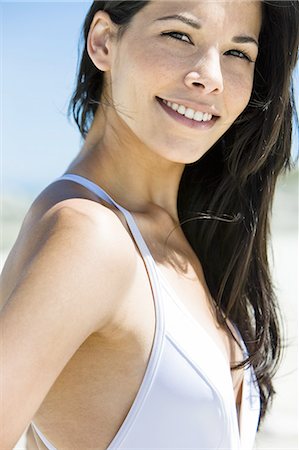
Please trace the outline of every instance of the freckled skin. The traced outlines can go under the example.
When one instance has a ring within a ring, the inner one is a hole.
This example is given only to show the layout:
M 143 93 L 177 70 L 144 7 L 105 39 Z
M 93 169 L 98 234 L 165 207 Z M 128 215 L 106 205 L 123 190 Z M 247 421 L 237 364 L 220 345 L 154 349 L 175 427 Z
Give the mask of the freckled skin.
M 113 89 L 112 96 L 118 111 L 118 117 L 114 117 L 121 127 L 126 124 L 136 137 L 151 151 L 173 162 L 189 163 L 197 160 L 220 138 L 245 108 L 251 95 L 254 72 L 254 64 L 245 59 L 225 53 L 231 50 L 245 51 L 254 62 L 257 56 L 257 47 L 253 44 L 237 44 L 232 42 L 232 36 L 248 34 L 258 39 L 261 22 L 261 2 L 208 2 L 186 2 L 154 1 L 141 10 L 133 19 L 129 28 L 119 44 L 115 47 L 114 60 L 110 73 Z M 222 117 L 211 130 L 199 133 L 179 125 L 167 118 L 154 96 L 170 99 L 182 98 L 215 106 Z M 199 31 L 179 21 L 154 21 L 160 16 L 182 13 L 201 19 L 202 26 Z M 188 34 L 192 43 L 164 36 L 160 33 L 174 31 Z M 198 73 L 201 86 L 186 83 L 186 75 L 193 72 Z
M 246 34 L 258 39 L 261 21 L 261 3 L 254 1 L 178 1 L 154 0 L 136 15 L 119 43 L 112 39 L 110 32 L 115 29 L 106 13 L 101 11 L 91 27 L 89 55 L 96 66 L 104 71 L 105 91 L 81 151 L 66 171 L 84 176 L 102 187 L 121 205 L 132 212 L 142 235 L 149 246 L 155 260 L 161 264 L 195 317 L 231 362 L 242 360 L 241 351 L 219 326 L 211 306 L 211 298 L 201 264 L 178 224 L 177 194 L 184 165 L 198 160 L 224 133 L 247 105 L 252 89 L 254 65 L 246 59 L 230 54 L 232 50 L 247 52 L 254 61 L 258 51 L 254 45 L 232 43 L 232 37 Z M 139 389 L 152 346 L 155 327 L 155 310 L 152 301 L 152 292 L 144 264 L 130 236 L 120 211 L 114 218 L 114 208 L 98 204 L 100 199 L 78 186 L 56 187 L 54 182 L 39 199 L 28 215 L 13 256 L 13 270 L 8 270 L 8 296 L 13 305 L 20 301 L 22 313 L 12 318 L 12 328 L 22 336 L 26 329 L 35 348 L 24 362 L 25 383 L 21 393 L 11 396 L 7 405 L 20 398 L 26 406 L 16 418 L 21 433 L 43 399 L 45 400 L 33 420 L 58 448 L 106 448 L 119 429 Z M 216 107 L 221 116 L 209 131 L 188 128 L 167 115 L 156 100 L 156 96 L 169 99 L 179 98 Z M 154 22 L 160 16 L 181 13 L 201 20 L 201 28 L 196 30 L 178 21 Z M 45 218 L 50 207 L 65 203 L 70 204 L 58 221 L 57 235 Z M 35 258 L 36 247 L 26 234 L 38 229 L 34 241 L 40 242 L 39 235 L 50 245 Z M 33 277 L 29 296 L 26 282 L 13 299 L 14 286 L 20 286 L 28 263 Z M 240 403 L 242 372 L 232 373 L 236 402 Z M 189 36 L 190 42 L 162 36 L 165 32 L 178 32 Z M 32 432 L 27 447 L 31 450 L 44 447 L 38 438 L 35 446 Z M 36 381 L 28 402 L 28 381 Z M 101 331 L 102 338 L 88 334 L 91 330 Z M 115 108 L 106 105 L 105 95 L 113 101 Z M 13 349 L 15 342 L 24 342 L 12 333 Z M 44 346 L 35 337 L 45 335 Z M 62 331 L 67 338 L 57 344 Z M 71 271 L 64 270 L 71 257 Z M 18 316 L 22 326 L 14 327 Z M 168 254 L 174 256 L 167 262 L 166 241 Z M 53 309 L 53 302 L 58 301 L 59 307 Z M 45 282 L 34 282 L 45 276 Z M 52 294 L 54 276 L 55 280 L 54 298 Z M 11 384 L 10 392 L 14 392 L 15 385 Z M 42 377 L 39 367 L 43 363 Z M 13 415 L 11 408 L 7 418 Z M 84 259 L 90 263 L 82 265 Z

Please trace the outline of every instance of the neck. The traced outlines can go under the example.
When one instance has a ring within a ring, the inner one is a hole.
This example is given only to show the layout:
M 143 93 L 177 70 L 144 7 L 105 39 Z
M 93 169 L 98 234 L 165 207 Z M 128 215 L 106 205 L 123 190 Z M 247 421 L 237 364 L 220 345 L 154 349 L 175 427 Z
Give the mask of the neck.
M 154 210 L 160 209 L 167 213 L 174 221 L 178 223 L 177 202 L 178 189 L 181 177 L 184 168 L 184 164 L 173 162 L 166 159 L 153 150 L 149 148 L 135 136 L 131 132 L 124 122 L 119 118 L 111 122 L 107 114 L 103 114 L 99 108 L 82 149 L 77 157 L 68 168 L 68 171 L 82 175 L 99 185 L 110 194 L 112 198 L 127 209 L 133 212 L 139 212 L 151 214 Z M 108 125 L 113 122 L 113 126 Z

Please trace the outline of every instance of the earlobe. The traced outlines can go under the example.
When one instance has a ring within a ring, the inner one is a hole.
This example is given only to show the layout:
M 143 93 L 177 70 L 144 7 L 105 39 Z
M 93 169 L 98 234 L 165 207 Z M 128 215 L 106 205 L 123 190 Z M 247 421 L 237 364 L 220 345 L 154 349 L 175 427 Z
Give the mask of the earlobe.
M 87 40 L 87 51 L 90 57 L 94 64 L 98 69 L 102 71 L 106 71 L 110 70 L 111 66 L 111 49 L 111 43 L 114 30 L 114 25 L 111 20 L 109 15 L 103 11 L 98 11 L 95 15 L 91 24 Z

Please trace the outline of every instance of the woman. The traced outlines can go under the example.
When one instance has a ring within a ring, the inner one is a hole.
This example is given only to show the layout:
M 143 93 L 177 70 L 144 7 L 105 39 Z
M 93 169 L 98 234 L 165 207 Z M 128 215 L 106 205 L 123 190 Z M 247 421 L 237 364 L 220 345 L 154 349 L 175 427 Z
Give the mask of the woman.
M 277 175 L 290 166 L 291 115 L 290 81 L 298 50 L 298 8 L 295 2 L 253 2 L 157 1 L 94 1 L 84 23 L 84 46 L 76 89 L 70 106 L 85 142 L 80 152 L 63 175 L 44 190 L 32 205 L 3 270 L 2 304 L 4 386 L 2 403 L 5 408 L 1 449 L 11 449 L 28 424 L 28 449 L 195 449 L 212 448 L 249 449 L 253 445 L 256 429 L 266 412 L 273 393 L 272 379 L 281 349 L 276 304 L 268 268 L 266 246 L 269 233 L 269 216 Z

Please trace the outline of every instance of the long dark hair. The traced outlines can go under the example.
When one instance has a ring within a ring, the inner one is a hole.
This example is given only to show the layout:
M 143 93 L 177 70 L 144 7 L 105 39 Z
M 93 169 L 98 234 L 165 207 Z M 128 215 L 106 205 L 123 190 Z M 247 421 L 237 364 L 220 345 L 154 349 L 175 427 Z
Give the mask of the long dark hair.
M 236 324 L 247 346 L 249 357 L 235 368 L 249 363 L 253 365 L 260 390 L 261 406 L 260 419 L 264 417 L 267 407 L 275 392 L 271 382 L 281 357 L 282 345 L 280 327 L 279 310 L 270 274 L 267 253 L 267 245 L 270 235 L 269 221 L 276 182 L 279 174 L 291 168 L 291 153 L 292 119 L 294 104 L 291 77 L 298 56 L 299 26 L 299 16 L 298 1 L 262 1 L 263 21 L 260 36 L 260 49 L 256 63 L 253 90 L 248 106 L 221 139 L 197 162 L 186 165 L 181 179 L 178 197 L 178 212 L 183 231 L 202 264 L 208 286 L 216 304 L 219 323 L 228 329 L 225 319 L 228 318 Z M 94 14 L 99 10 L 107 11 L 114 23 L 120 25 L 118 39 L 124 34 L 133 16 L 146 5 L 149 1 L 94 1 L 87 15 L 82 30 L 84 44 L 77 79 L 77 85 L 69 106 L 69 114 L 73 116 L 84 139 L 100 102 L 103 85 L 103 73 L 96 68 L 89 57 L 86 46 L 87 37 Z M 232 216 L 235 220 L 226 220 Z

